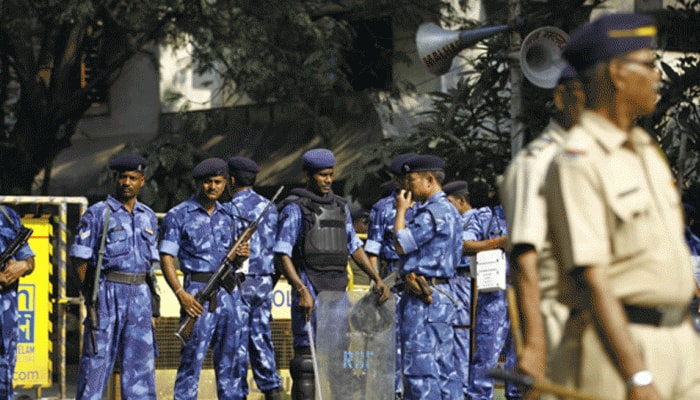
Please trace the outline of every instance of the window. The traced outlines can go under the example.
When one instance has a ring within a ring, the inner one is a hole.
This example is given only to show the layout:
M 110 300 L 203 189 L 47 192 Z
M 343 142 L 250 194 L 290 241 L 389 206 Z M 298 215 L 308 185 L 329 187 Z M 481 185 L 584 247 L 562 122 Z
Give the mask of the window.
M 357 91 L 368 89 L 390 90 L 392 85 L 392 63 L 393 37 L 391 17 L 366 19 L 350 22 L 356 33 L 352 48 L 348 50 L 346 57 L 350 70 L 348 78 L 353 88 Z

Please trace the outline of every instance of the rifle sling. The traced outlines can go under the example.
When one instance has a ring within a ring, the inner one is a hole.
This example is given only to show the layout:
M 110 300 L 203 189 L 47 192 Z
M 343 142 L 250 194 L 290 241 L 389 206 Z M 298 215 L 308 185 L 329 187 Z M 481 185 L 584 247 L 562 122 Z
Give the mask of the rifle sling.
M 110 216 L 111 216 L 111 209 L 109 205 L 105 201 L 105 208 L 103 226 L 102 231 L 102 235 L 100 241 L 100 246 L 98 252 L 98 256 L 95 271 L 93 290 L 91 294 L 91 301 L 93 305 L 96 304 L 99 282 L 101 271 L 104 255 L 104 251 Z
M 15 223 L 14 222 L 10 217 L 5 209 L 5 207 L 4 206 L 0 206 L 0 210 L 9 223 L 14 227 L 15 227 Z

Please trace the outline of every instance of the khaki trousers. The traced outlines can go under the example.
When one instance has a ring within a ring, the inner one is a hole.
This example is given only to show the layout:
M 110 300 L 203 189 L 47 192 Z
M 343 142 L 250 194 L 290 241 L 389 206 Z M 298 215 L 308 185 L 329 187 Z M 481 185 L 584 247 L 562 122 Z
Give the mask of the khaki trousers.
M 663 398 L 671 400 L 700 400 L 700 339 L 687 318 L 681 325 L 674 327 L 659 327 L 641 324 L 630 324 L 629 328 L 634 342 L 640 350 L 647 369 L 651 371 L 654 377 L 654 383 Z M 605 348 L 601 342 L 597 331 L 589 316 L 584 312 L 569 319 L 567 323 L 562 341 L 552 360 L 552 380 L 559 384 L 577 388 L 581 391 L 604 400 L 627 400 L 627 389 L 624 381 Z

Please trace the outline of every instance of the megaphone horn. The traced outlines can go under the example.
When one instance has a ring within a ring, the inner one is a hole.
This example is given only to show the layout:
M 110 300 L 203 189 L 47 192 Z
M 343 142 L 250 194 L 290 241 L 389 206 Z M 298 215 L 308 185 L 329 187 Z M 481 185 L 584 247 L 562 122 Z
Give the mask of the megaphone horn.
M 568 40 L 568 35 L 563 31 L 555 27 L 547 26 L 536 29 L 526 36 L 521 46 L 519 57 L 522 71 L 524 76 L 535 85 L 544 88 L 554 88 L 558 82 L 559 76 L 566 64 L 561 58 L 561 52 L 565 46 Z
M 434 23 L 428 22 L 420 25 L 416 35 L 416 42 L 418 53 L 423 63 L 430 73 L 437 75 L 441 75 L 449 71 L 452 63 L 452 59 L 462 50 L 473 45 L 482 40 L 498 33 L 506 31 L 511 28 L 507 25 L 503 25 L 460 31 L 452 31 L 444 30 Z

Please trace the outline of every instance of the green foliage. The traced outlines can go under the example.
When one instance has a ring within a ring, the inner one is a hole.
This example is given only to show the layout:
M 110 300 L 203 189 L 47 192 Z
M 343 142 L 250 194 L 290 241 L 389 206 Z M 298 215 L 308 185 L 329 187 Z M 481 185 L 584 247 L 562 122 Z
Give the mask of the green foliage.
M 219 92 L 226 94 L 244 92 L 258 102 L 281 102 L 302 104 L 298 118 L 312 120 L 314 128 L 332 136 L 336 128 L 323 118 L 322 107 L 328 98 L 336 98 L 353 91 L 348 81 L 347 51 L 355 34 L 350 23 L 359 18 L 392 16 L 399 25 L 414 26 L 424 16 L 446 6 L 435 0 L 361 0 L 348 5 L 320 0 L 297 0 L 280 3 L 272 0 L 157 0 L 143 1 L 117 0 L 109 2 L 94 0 L 1 0 L 0 5 L 0 118 L 4 122 L 0 145 L 0 192 L 29 192 L 35 176 L 43 170 L 49 170 L 57 154 L 69 146 L 77 124 L 91 104 L 91 93 L 100 85 L 109 86 L 127 61 L 140 52 L 151 52 L 154 44 L 168 43 L 179 47 L 193 42 L 193 67 L 196 73 L 217 71 L 224 80 Z M 97 66 L 85 88 L 79 85 L 80 64 L 87 53 L 96 55 Z M 167 93 L 166 101 L 178 101 L 179 93 Z M 384 54 L 390 54 L 392 49 L 383 49 Z M 231 104 L 233 97 L 224 101 Z
M 487 41 L 486 53 L 477 58 L 457 86 L 446 93 L 432 93 L 432 109 L 426 112 L 428 120 L 419 124 L 409 135 L 387 139 L 380 148 L 369 149 L 346 187 L 356 193 L 369 183 L 389 179 L 385 171 L 393 156 L 408 151 L 436 154 L 447 160 L 447 180 L 458 179 L 485 182 L 493 192 L 497 175 L 502 173 L 510 160 L 510 135 L 511 131 L 509 69 L 505 50 L 510 47 L 503 36 L 497 36 Z M 660 44 L 673 43 L 679 49 L 695 53 L 680 58 L 671 65 L 662 63 L 665 78 L 656 113 L 640 122 L 644 127 L 655 135 L 682 183 L 682 189 L 700 186 L 698 167 L 700 155 L 700 60 L 696 54 L 700 49 L 694 21 L 700 21 L 700 0 L 682 0 L 655 15 L 660 25 Z M 591 9 L 605 1 L 522 1 L 522 8 L 528 22 L 523 34 L 542 26 L 555 26 L 569 32 L 588 20 Z M 521 121 L 524 125 L 525 143 L 539 134 L 549 118 L 550 92 L 534 86 L 524 78 Z M 492 17 L 492 25 L 505 22 L 507 18 L 507 1 L 497 1 L 485 6 Z M 668 36 L 682 32 L 677 29 L 690 29 L 683 39 Z M 474 21 L 464 21 L 463 26 L 474 27 Z
M 657 17 L 660 27 L 660 43 L 668 45 L 672 44 L 684 53 L 671 63 L 661 62 L 664 78 L 663 85 L 660 91 L 660 97 L 655 113 L 641 121 L 642 126 L 654 134 L 668 158 L 672 168 L 676 174 L 681 191 L 686 193 L 690 187 L 700 185 L 700 171 L 698 167 L 700 162 L 700 105 L 697 101 L 700 97 L 700 58 L 697 54 L 700 49 L 697 35 L 688 35 L 684 37 L 675 37 L 671 40 L 666 35 L 677 33 L 667 27 L 682 26 L 690 21 L 700 21 L 700 0 L 681 0 L 674 6 L 669 7 Z M 697 207 L 700 206 L 700 198 L 686 199 Z
M 416 126 L 407 136 L 395 137 L 385 140 L 382 147 L 368 149 L 360 166 L 353 169 L 353 177 L 346 183 L 346 188 L 356 193 L 371 182 L 387 180 L 386 167 L 395 155 L 405 152 L 413 152 L 435 154 L 445 159 L 447 180 L 461 179 L 482 184 L 486 192 L 495 193 L 496 179 L 505 169 L 511 158 L 511 142 L 512 120 L 510 111 L 511 93 L 508 51 L 511 47 L 509 34 L 501 34 L 484 41 L 478 47 L 485 51 L 470 61 L 469 67 L 456 86 L 445 93 L 431 93 L 432 108 L 423 113 L 428 119 Z M 587 19 L 590 7 L 582 7 L 583 1 L 522 1 L 523 14 L 528 16 L 523 36 L 533 29 L 555 23 L 561 28 L 573 27 Z M 550 118 L 547 104 L 550 95 L 549 91 L 537 88 L 524 79 L 523 87 L 521 120 L 525 128 L 524 135 L 527 141 L 537 135 Z M 497 1 L 486 6 L 490 17 L 489 25 L 508 23 L 508 7 L 506 1 Z M 479 26 L 478 21 L 458 21 L 451 15 L 448 20 L 471 29 Z
M 3 122 L 3 134 L 0 138 L 0 192 L 29 193 L 35 176 L 42 170 L 49 171 L 57 154 L 70 145 L 77 123 L 92 103 L 92 96 L 96 87 L 109 85 L 126 62 L 135 55 L 167 36 L 174 26 L 172 22 L 185 15 L 187 2 L 156 0 L 147 2 L 79 0 L 62 1 L 48 0 L 2 0 L 0 4 L 0 106 L 0 118 Z M 90 81 L 81 87 L 80 77 L 81 64 L 88 54 L 96 60 L 92 66 Z

